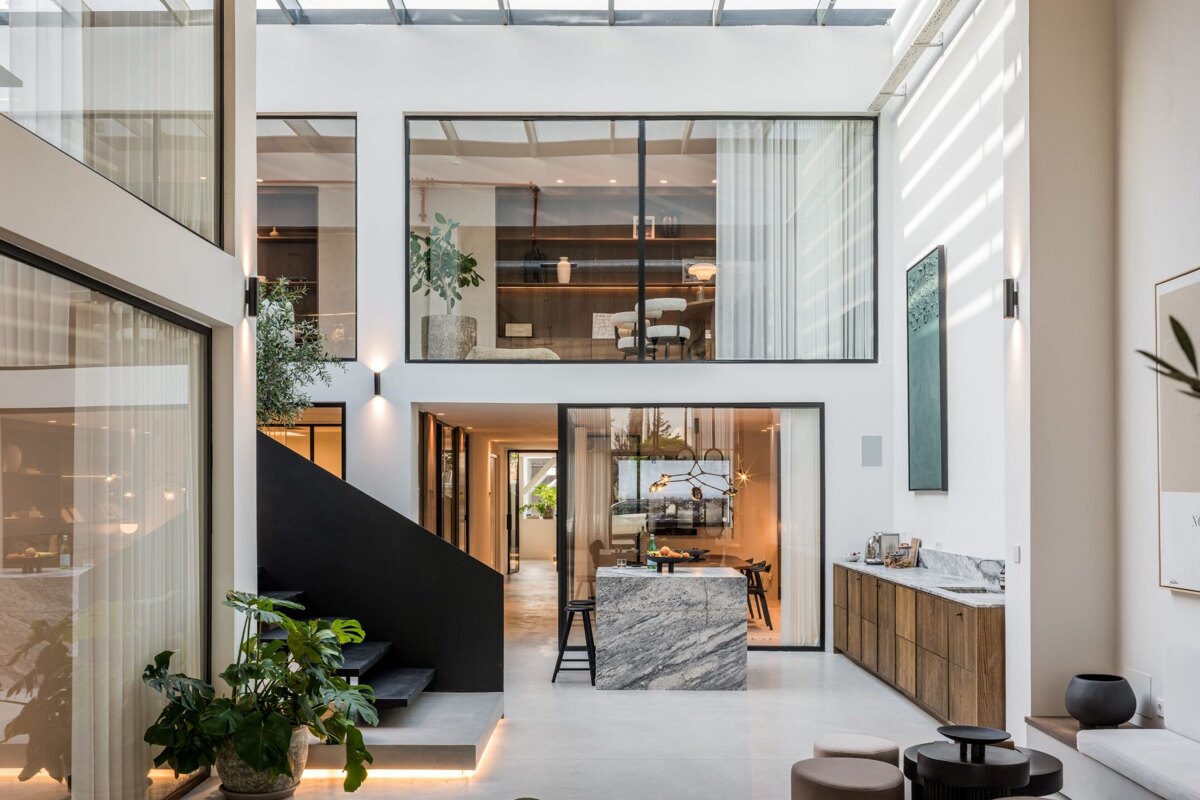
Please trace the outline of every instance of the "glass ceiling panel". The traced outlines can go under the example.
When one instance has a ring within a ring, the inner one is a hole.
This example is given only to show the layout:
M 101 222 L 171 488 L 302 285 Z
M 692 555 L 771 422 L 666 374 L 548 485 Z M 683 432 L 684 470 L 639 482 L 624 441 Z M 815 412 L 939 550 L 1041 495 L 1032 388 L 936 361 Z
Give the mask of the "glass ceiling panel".
M 713 4 L 704 0 L 615 0 L 615 7 L 617 11 L 627 10 L 640 11 L 667 11 L 690 10 L 711 12 Z
M 607 13 L 607 0 L 510 0 L 510 7 L 515 11 L 587 11 Z
M 257 137 L 270 137 L 295 136 L 294 130 L 282 119 L 259 118 L 257 121 Z
M 528 143 L 524 124 L 519 121 L 462 120 L 450 120 L 449 123 L 460 141 L 503 143 Z
M 547 143 L 572 141 L 609 139 L 611 123 L 607 120 L 578 120 L 546 121 L 542 120 L 534 123 L 538 141 Z
M 405 5 L 410 11 L 423 9 L 447 11 L 468 10 L 487 10 L 493 12 L 499 19 L 499 10 L 497 0 L 406 0 Z
M 415 139 L 434 140 L 438 141 L 445 140 L 445 134 L 439 122 L 431 120 L 411 120 L 409 124 L 410 139 Z

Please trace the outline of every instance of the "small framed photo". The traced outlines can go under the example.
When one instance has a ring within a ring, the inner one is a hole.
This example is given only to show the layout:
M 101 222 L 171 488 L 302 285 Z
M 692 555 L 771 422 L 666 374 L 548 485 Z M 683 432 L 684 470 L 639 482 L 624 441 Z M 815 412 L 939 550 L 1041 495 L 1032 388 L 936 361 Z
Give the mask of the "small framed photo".
M 644 223 L 646 227 L 646 238 L 651 239 L 655 238 L 655 223 L 656 219 L 654 215 L 648 215 L 644 217 Z M 633 225 L 631 238 L 636 239 L 639 237 L 638 217 L 635 214 L 632 218 Z
M 533 335 L 533 327 L 532 323 L 505 323 L 505 336 L 509 338 L 531 338 Z

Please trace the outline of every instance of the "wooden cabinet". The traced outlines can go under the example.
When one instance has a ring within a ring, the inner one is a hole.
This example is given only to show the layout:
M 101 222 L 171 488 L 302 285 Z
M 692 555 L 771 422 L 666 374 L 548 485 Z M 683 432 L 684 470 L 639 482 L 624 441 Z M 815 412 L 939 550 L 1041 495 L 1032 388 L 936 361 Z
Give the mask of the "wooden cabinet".
M 1005 728 L 1004 667 L 1004 608 L 976 608 L 835 564 L 834 571 L 834 648 L 909 696 L 942 721 Z

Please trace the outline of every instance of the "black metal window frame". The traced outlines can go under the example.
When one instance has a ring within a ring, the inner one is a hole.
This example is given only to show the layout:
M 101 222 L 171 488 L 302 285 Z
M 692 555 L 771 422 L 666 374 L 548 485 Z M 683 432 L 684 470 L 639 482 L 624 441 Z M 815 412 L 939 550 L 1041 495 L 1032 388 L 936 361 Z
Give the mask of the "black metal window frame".
M 815 409 L 819 412 L 820 498 L 820 544 L 819 548 L 820 574 L 820 644 L 811 646 L 793 645 L 748 645 L 748 650 L 822 652 L 826 651 L 826 567 L 827 561 L 826 404 L 822 402 L 761 402 L 757 403 L 675 402 L 642 403 L 614 401 L 607 403 L 563 403 L 558 405 L 558 493 L 556 549 L 558 560 L 558 635 L 560 639 L 565 629 L 565 608 L 569 597 L 568 550 L 570 539 L 567 528 L 568 498 L 571 475 L 567 449 L 569 420 L 568 415 L 571 409 L 654 408 L 737 409 Z M 567 649 L 582 649 L 581 645 L 572 645 Z
M 708 364 L 879 364 L 879 115 L 696 114 L 648 115 L 613 114 L 564 115 L 494 115 L 413 113 L 404 116 L 404 168 L 405 180 L 404 203 L 405 235 L 404 363 L 433 364 L 464 364 L 462 361 L 412 358 L 412 342 L 410 277 L 408 273 L 408 244 L 412 231 L 410 188 L 412 153 L 410 127 L 411 121 L 517 121 L 522 122 L 597 121 L 638 122 L 638 207 L 641 218 L 645 218 L 646 180 L 646 123 L 661 121 L 760 120 L 801 120 L 856 121 L 868 120 L 872 122 L 872 259 L 871 294 L 873 328 L 871 357 L 859 359 L 767 359 L 659 360 L 647 359 L 644 326 L 638 325 L 638 358 L 627 361 L 580 359 L 566 359 L 541 361 L 498 359 L 477 363 L 562 365 L 567 364 Z M 645 277 L 645 225 L 638 225 L 638 286 L 639 308 L 644 307 L 646 286 Z
M 341 412 L 341 419 L 340 423 L 306 422 L 300 422 L 290 427 L 297 428 L 308 428 L 310 434 L 308 459 L 315 464 L 315 428 L 338 428 L 341 432 L 341 474 L 336 476 L 347 481 L 346 444 L 347 417 L 345 400 L 336 402 L 315 402 L 311 403 L 311 408 L 338 408 Z M 268 425 L 258 429 L 287 427 L 288 426 Z

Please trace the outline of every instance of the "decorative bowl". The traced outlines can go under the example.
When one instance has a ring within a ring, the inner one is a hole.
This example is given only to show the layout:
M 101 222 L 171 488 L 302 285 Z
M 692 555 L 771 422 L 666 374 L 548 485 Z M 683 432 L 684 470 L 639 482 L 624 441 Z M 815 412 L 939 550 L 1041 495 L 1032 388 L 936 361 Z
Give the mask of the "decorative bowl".
M 1065 702 L 1068 713 L 1079 722 L 1082 728 L 1117 727 L 1131 719 L 1136 711 L 1137 701 L 1132 688 L 1126 679 L 1120 676 L 1103 674 L 1081 674 L 1073 677 L 1067 687 Z
M 852 552 L 854 553 L 849 553 L 843 556 L 843 560 L 846 562 L 858 562 L 861 558 L 862 555 L 861 552 Z

